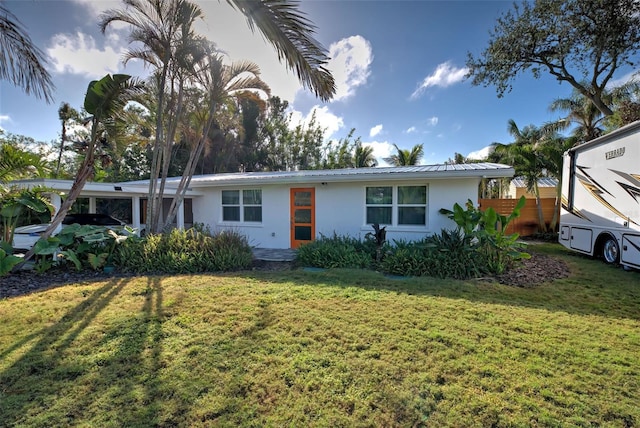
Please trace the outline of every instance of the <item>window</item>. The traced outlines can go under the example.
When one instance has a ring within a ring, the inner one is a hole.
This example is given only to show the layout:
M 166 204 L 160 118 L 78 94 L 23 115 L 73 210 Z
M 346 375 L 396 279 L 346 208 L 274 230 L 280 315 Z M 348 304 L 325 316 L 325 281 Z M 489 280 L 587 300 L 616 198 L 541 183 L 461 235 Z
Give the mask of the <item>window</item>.
M 392 224 L 392 187 L 388 186 L 389 187 L 366 187 L 366 211 L 367 223 L 371 224 L 375 223 L 388 225 Z
M 262 220 L 262 198 L 260 189 L 250 189 L 246 190 L 222 190 L 222 199 L 223 221 L 234 222 L 255 222 L 260 223 Z
M 414 226 L 426 226 L 427 186 L 379 186 L 379 187 L 366 187 L 366 224 L 372 224 L 377 223 L 383 225 Z
M 426 186 L 398 186 L 398 225 L 426 225 Z

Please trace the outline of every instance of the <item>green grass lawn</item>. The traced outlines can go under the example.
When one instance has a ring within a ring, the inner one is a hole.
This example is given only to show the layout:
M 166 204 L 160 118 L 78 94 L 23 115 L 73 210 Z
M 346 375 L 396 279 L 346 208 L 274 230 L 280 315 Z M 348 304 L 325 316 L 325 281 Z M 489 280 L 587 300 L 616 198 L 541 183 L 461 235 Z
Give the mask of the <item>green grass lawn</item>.
M 572 276 L 534 288 L 522 289 L 481 281 L 448 281 L 428 279 L 388 279 L 378 273 L 354 270 L 249 272 L 209 275 L 146 277 L 70 285 L 0 302 L 0 426 L 333 426 L 601 426 L 624 427 L 640 425 L 640 275 L 567 253 L 557 245 L 536 245 L 536 250 L 566 259 Z

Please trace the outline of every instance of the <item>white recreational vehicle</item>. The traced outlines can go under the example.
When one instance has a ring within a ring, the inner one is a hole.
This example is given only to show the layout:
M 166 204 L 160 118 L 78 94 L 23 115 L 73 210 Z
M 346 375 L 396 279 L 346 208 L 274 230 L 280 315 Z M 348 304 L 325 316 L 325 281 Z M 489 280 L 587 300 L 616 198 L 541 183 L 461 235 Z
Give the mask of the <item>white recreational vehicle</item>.
M 611 264 L 618 263 L 627 268 L 640 269 L 640 120 L 603 136 L 568 150 L 564 156 L 562 191 L 562 203 L 559 242 L 569 249 L 593 256 L 602 257 L 604 261 Z

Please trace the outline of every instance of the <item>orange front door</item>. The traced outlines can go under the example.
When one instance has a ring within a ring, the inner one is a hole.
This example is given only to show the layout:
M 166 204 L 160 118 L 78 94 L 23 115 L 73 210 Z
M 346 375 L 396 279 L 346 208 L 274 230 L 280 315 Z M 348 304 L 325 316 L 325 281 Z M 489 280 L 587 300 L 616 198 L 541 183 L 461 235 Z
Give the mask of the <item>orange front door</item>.
M 315 188 L 292 188 L 290 191 L 290 226 L 291 248 L 297 248 L 303 243 L 312 241 L 315 236 Z

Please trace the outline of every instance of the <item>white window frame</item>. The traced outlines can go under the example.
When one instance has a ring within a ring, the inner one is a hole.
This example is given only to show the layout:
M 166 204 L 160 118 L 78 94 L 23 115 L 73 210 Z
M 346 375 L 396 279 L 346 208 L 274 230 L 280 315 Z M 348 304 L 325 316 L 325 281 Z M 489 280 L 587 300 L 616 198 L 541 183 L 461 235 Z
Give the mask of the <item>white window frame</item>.
M 364 186 L 364 228 L 369 228 L 373 224 L 368 222 L 367 213 L 367 208 L 372 207 L 392 207 L 392 216 L 390 224 L 381 224 L 379 225 L 401 230 L 417 229 L 421 231 L 428 230 L 429 226 L 429 185 L 426 183 L 402 183 L 393 185 L 385 184 L 375 184 Z M 425 204 L 399 204 L 399 187 L 425 187 Z M 399 210 L 404 207 L 425 207 L 425 224 L 399 224 Z M 367 189 L 375 187 L 391 187 L 392 191 L 392 204 L 367 204 Z
M 244 188 L 242 189 L 222 189 L 220 195 L 220 211 L 221 209 L 220 217 L 222 223 L 254 225 L 262 225 L 262 220 L 258 221 L 245 221 L 245 208 L 252 207 L 260 207 L 261 213 L 261 219 L 262 217 L 262 188 Z M 260 204 L 249 204 L 244 202 L 244 191 L 260 191 Z M 238 207 L 239 211 L 239 220 L 226 220 L 224 217 L 224 207 Z M 224 192 L 238 192 L 238 204 L 223 204 L 223 196 Z

